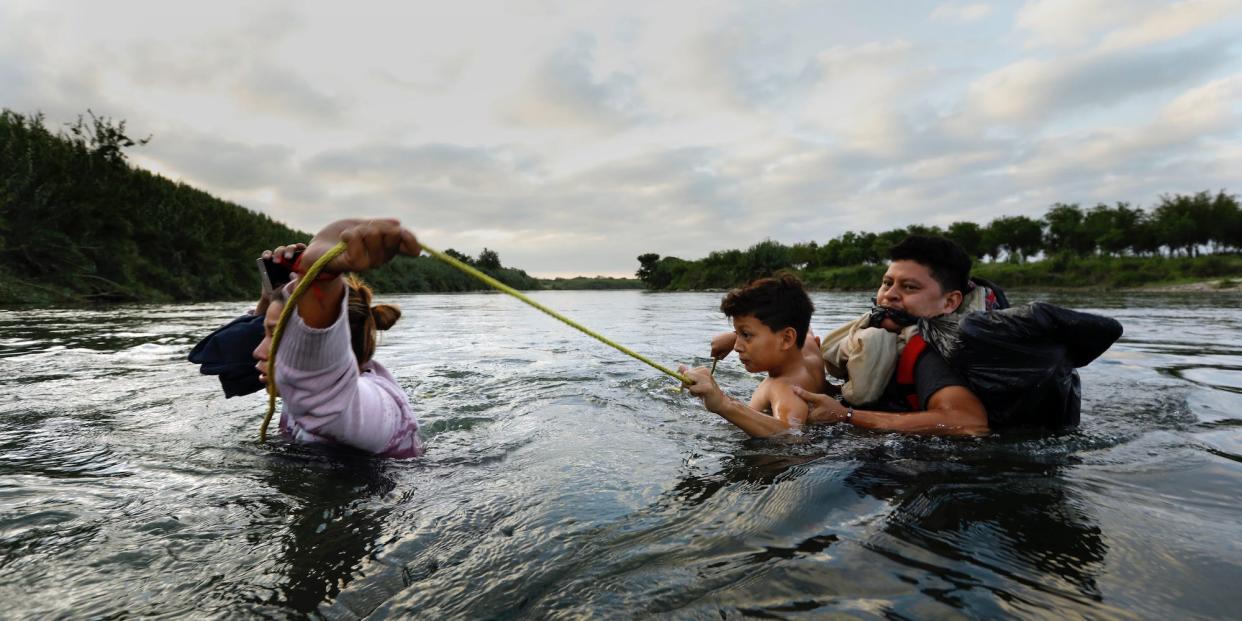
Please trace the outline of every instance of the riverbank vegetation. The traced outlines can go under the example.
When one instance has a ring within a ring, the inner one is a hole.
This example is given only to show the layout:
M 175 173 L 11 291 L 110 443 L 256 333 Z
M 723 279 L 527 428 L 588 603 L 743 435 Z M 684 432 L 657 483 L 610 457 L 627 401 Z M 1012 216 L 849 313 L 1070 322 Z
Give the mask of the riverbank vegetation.
M 144 144 L 151 138 L 134 139 L 128 135 L 125 122 L 89 115 L 55 133 L 47 128 L 41 115 L 26 116 L 6 110 L 0 112 L 0 305 L 106 301 L 187 301 L 249 298 L 258 295 L 258 271 L 254 260 L 262 250 L 312 237 L 265 216 L 129 164 L 124 150 Z M 487 287 L 432 258 L 402 258 L 365 276 L 381 292 L 470 291 Z M 539 282 L 523 271 L 502 266 L 496 252 L 486 249 L 476 258 L 458 256 L 519 290 L 539 288 Z
M 973 273 L 1007 287 L 1131 287 L 1198 280 L 1242 277 L 1242 215 L 1237 197 L 1222 191 L 1214 194 L 1206 191 L 1188 195 L 1164 195 L 1150 211 L 1124 203 L 1084 208 L 1077 204 L 1055 204 L 1040 218 L 1004 215 L 985 225 L 969 222 L 955 222 L 946 229 L 918 225 L 879 233 L 845 233 L 821 245 L 813 241 L 788 246 L 768 239 L 745 250 L 716 251 L 699 260 L 687 260 L 650 253 L 639 256 L 638 278 L 651 290 L 725 289 L 782 270 L 796 271 L 810 288 L 852 290 L 875 288 L 885 269 L 888 248 L 911 234 L 944 235 L 960 243 L 977 261 Z
M 538 279 L 542 289 L 555 290 L 610 290 L 643 289 L 645 283 L 635 278 L 623 278 L 599 276 L 592 277 L 579 276 L 570 278 Z

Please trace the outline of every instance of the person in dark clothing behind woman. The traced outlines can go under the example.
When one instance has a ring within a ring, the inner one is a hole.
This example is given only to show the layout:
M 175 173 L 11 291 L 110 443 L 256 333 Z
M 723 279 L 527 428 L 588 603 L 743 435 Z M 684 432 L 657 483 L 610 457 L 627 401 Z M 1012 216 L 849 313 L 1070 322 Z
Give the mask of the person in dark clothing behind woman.
M 251 354 L 264 337 L 264 318 L 271 300 L 273 288 L 283 286 L 285 282 L 271 283 L 265 278 L 262 282 L 261 295 L 255 307 L 216 330 L 196 344 L 188 356 L 189 362 L 200 365 L 201 374 L 218 376 L 226 398 L 247 395 L 264 389 L 265 385 L 260 379 Z M 290 249 L 300 253 L 307 245 L 299 243 L 291 245 Z M 272 250 L 265 250 L 259 258 L 265 260 L 272 258 Z

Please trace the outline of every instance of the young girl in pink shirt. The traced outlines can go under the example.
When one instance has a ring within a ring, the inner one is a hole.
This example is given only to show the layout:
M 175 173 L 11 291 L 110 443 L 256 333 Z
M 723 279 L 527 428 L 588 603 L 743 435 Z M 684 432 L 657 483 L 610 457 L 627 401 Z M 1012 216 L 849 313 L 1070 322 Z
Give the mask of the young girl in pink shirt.
M 336 221 L 319 232 L 299 258 L 297 268 L 308 267 L 339 242 L 345 242 L 348 249 L 325 266 L 309 294 L 302 296 L 284 331 L 276 364 L 276 388 L 283 401 L 280 429 L 296 443 L 346 445 L 384 457 L 416 457 L 423 453 L 417 422 L 404 391 L 383 365 L 373 359 L 378 331 L 390 328 L 400 316 L 400 310 L 390 305 L 371 305 L 372 291 L 363 282 L 346 272 L 360 272 L 383 265 L 398 254 L 417 256 L 421 250 L 413 234 L 394 220 L 351 220 Z M 253 353 L 262 383 L 266 383 L 272 333 L 296 281 L 274 292 L 264 320 L 264 338 Z M 273 260 L 286 263 L 292 259 L 291 246 L 273 250 Z

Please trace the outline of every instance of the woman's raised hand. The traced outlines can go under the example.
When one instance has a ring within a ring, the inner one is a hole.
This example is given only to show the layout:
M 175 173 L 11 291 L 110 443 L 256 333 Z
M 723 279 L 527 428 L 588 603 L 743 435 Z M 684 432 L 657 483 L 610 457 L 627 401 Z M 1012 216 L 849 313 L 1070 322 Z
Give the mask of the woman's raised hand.
M 327 226 L 317 234 L 303 255 L 302 266 L 307 268 L 315 261 L 339 242 L 346 243 L 346 250 L 331 261 L 323 270 L 330 273 L 360 272 L 382 266 L 398 254 L 417 257 L 422 251 L 413 233 L 400 225 L 397 219 L 348 219 L 335 222 Z

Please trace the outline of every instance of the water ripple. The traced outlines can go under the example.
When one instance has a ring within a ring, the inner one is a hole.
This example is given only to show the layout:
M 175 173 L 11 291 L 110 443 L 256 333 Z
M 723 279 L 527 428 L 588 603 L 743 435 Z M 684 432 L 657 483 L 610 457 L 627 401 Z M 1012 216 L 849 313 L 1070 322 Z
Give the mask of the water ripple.
M 678 390 L 674 381 L 500 295 L 398 296 L 406 318 L 383 338 L 378 355 L 410 395 L 430 451 L 424 458 L 402 462 L 254 439 L 263 406 L 261 396 L 224 400 L 214 380 L 182 361 L 196 340 L 246 308 L 244 304 L 155 305 L 0 314 L 0 521 L 0 599 L 21 603 L 5 613 L 21 619 L 91 616 L 534 618 L 1047 617 L 1085 618 L 1222 617 L 1233 612 L 1232 590 L 1241 577 L 1236 493 L 1242 474 L 1242 348 L 1218 337 L 1237 327 L 1242 298 L 1221 296 L 1208 308 L 1196 296 L 1026 294 L 1120 318 L 1127 337 L 1083 373 L 1083 426 L 1053 437 L 1006 433 L 982 439 L 917 438 L 835 426 L 773 441 L 750 440 Z M 708 339 L 727 325 L 717 311 L 719 294 L 539 292 L 539 299 L 664 364 L 704 364 Z M 865 310 L 868 295 L 816 293 L 817 332 Z M 719 365 L 717 379 L 733 397 L 746 397 L 759 381 L 731 360 Z

